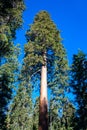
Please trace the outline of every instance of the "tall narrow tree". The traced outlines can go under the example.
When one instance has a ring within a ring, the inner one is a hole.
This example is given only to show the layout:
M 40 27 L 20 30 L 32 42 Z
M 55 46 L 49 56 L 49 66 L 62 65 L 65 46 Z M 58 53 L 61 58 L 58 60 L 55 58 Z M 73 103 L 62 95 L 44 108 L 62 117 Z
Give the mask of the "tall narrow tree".
M 87 122 L 86 124 L 87 120 L 87 99 L 86 101 L 87 97 L 87 55 L 80 50 L 79 49 L 78 53 L 73 56 L 73 60 L 71 74 L 72 78 L 71 76 L 71 85 L 73 89 L 73 91 L 76 97 L 75 100 L 76 98 L 77 108 L 77 112 L 76 116 L 77 124 L 75 129 L 81 130 L 82 129 L 86 130 L 87 128 Z
M 40 81 L 40 70 L 41 72 L 41 78 L 40 97 L 40 101 L 39 120 L 39 130 L 48 130 L 48 116 L 47 109 L 48 105 L 47 94 L 47 81 L 50 82 L 54 82 L 54 84 L 57 84 L 57 80 L 58 82 L 61 77 L 61 85 L 59 85 L 60 88 L 63 84 L 66 84 L 67 76 L 65 78 L 65 74 L 67 70 L 67 63 L 65 50 L 62 44 L 61 43 L 60 32 L 57 28 L 56 26 L 51 19 L 49 15 L 46 11 L 40 11 L 35 17 L 34 21 L 29 30 L 28 30 L 26 35 L 28 43 L 25 46 L 25 62 L 27 67 L 26 68 L 31 76 L 31 78 L 38 78 Z M 63 74 L 64 74 L 64 77 L 60 75 Z M 55 82 L 54 79 L 54 74 L 55 76 Z M 56 89 L 58 86 L 56 86 L 55 91 Z M 47 78 L 47 76 L 48 77 L 48 81 Z M 59 69 L 60 67 L 60 71 Z M 60 73 L 61 71 L 61 74 Z M 47 75 L 48 73 L 48 76 Z

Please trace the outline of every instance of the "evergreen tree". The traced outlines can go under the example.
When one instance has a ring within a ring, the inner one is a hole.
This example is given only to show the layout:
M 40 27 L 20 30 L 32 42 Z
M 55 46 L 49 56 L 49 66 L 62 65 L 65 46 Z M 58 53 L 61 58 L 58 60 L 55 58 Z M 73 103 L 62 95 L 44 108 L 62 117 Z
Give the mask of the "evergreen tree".
M 10 108 L 8 114 L 7 118 L 7 122 L 8 130 L 32 130 L 33 128 L 33 113 L 32 108 L 33 110 L 32 104 L 33 106 L 32 101 L 32 89 L 30 80 L 30 76 L 28 72 L 25 69 L 25 61 L 22 66 L 21 72 L 18 79 L 19 79 L 19 82 L 18 89 L 14 98 L 9 108 Z
M 68 101 L 64 104 L 63 109 L 63 114 L 61 120 L 61 127 L 65 130 L 73 130 L 74 126 L 73 127 L 74 123 L 75 113 L 75 109 L 71 102 Z
M 13 39 L 15 38 L 15 34 L 16 30 L 17 29 L 21 26 L 22 22 L 22 13 L 24 9 L 24 4 L 22 0 L 1 0 L 0 3 L 0 128 L 1 130 L 6 129 L 5 119 L 8 108 L 8 104 L 10 99 L 11 99 L 13 84 L 15 80 L 14 77 L 15 77 L 14 72 L 17 71 L 17 59 L 16 59 L 18 55 L 17 47 L 14 46 Z
M 55 100 L 53 99 L 50 100 L 49 113 L 49 129 L 52 130 L 56 130 L 54 129 L 60 130 L 61 126 L 61 119 L 58 114 L 58 109 L 55 103 Z
M 21 84 L 18 89 L 16 96 L 15 96 L 13 101 L 10 107 L 10 110 L 8 114 L 7 120 L 8 124 L 7 126 L 8 130 L 32 130 L 33 125 L 32 122 L 33 122 L 32 117 L 33 117 L 32 110 L 32 104 L 31 97 L 29 97 L 29 92 L 26 88 L 25 86 L 24 88 L 24 84 Z
M 74 126 L 73 127 L 74 123 L 75 111 L 75 109 L 71 102 L 68 101 L 64 103 L 62 107 L 60 108 L 62 109 L 58 109 L 56 105 L 55 100 L 51 99 L 50 103 L 49 112 L 49 129 L 52 130 L 73 130 Z
M 10 52 L 10 47 L 12 44 L 12 39 L 15 38 L 15 33 L 16 29 L 18 29 L 22 24 L 22 13 L 24 9 L 24 4 L 23 0 L 14 0 L 16 1 L 12 0 L 1 0 L 0 3 L 0 57 L 5 55 L 9 50 Z
M 71 85 L 73 89 L 73 91 L 76 97 L 77 109 L 76 119 L 77 123 L 76 129 L 81 130 L 86 130 L 87 128 L 87 122 L 86 124 L 87 120 L 87 99 L 86 101 L 87 95 L 87 58 L 86 54 L 85 54 L 81 51 L 79 50 L 77 55 L 76 53 L 73 57 L 73 61 L 71 71 Z
M 37 97 L 36 100 L 34 107 L 33 118 L 33 130 L 38 130 L 39 120 L 39 97 Z
M 8 106 L 10 99 L 11 101 L 12 96 L 12 92 L 14 88 L 14 84 L 12 83 L 14 83 L 16 79 L 15 75 L 16 77 L 16 72 L 18 69 L 17 70 L 18 64 L 17 58 L 18 54 L 18 50 L 17 47 L 12 47 L 12 48 L 11 52 L 12 51 L 10 54 L 9 53 L 7 57 L 3 59 L 3 62 L 6 62 L 4 63 L 0 66 L 0 129 L 2 130 L 7 128 L 3 128 L 6 127 L 6 121 L 5 123 L 6 115 L 8 110 Z
M 60 32 L 57 28 L 56 26 L 50 18 L 49 14 L 45 11 L 40 11 L 35 17 L 34 21 L 29 30 L 28 30 L 26 35 L 28 43 L 25 46 L 25 59 L 26 67 L 25 65 L 26 71 L 28 71 L 31 76 L 32 79 L 35 78 L 40 81 L 40 70 L 41 72 L 41 79 L 40 98 L 40 104 L 39 123 L 39 130 L 48 130 L 48 118 L 47 109 L 48 103 L 47 98 L 47 75 L 48 73 L 48 83 L 50 84 L 51 82 L 51 85 L 49 85 L 48 86 L 51 87 L 53 94 L 54 95 L 57 97 L 60 95 L 61 98 L 64 91 L 65 86 L 67 86 L 67 73 L 68 67 L 67 62 L 65 49 L 61 43 Z M 58 94 L 59 88 L 61 93 L 62 94 Z M 33 82 L 33 86 L 35 86 L 34 84 Z M 58 100 L 57 103 L 58 105 Z
M 22 66 L 21 72 L 19 76 L 19 82 L 18 89 L 14 98 L 9 108 L 10 108 L 8 113 L 7 120 L 7 125 L 8 130 L 29 130 L 33 129 L 33 113 L 32 108 L 33 110 L 32 103 L 32 88 L 30 80 L 30 76 L 28 72 L 26 71 L 25 66 L 25 61 Z

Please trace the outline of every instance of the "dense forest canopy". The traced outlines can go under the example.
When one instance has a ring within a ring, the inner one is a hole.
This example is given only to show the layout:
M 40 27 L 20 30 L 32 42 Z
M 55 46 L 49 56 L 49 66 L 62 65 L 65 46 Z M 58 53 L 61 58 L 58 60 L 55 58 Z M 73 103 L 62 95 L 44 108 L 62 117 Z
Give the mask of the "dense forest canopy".
M 14 40 L 16 40 L 16 33 L 17 29 L 21 28 L 23 23 L 23 18 L 22 16 L 25 9 L 25 4 L 23 0 L 1 0 L 0 3 L 0 130 L 49 130 L 87 130 L 87 100 L 86 102 L 87 94 L 87 55 L 83 51 L 79 50 L 77 54 L 73 54 L 72 64 L 69 67 L 67 56 L 66 49 L 62 43 L 61 32 L 57 27 L 57 26 L 51 18 L 50 14 L 47 11 L 43 10 L 37 13 L 34 18 L 33 22 L 27 30 L 25 35 L 27 43 L 24 46 L 24 55 L 23 62 L 20 69 L 19 65 L 20 61 L 17 59 L 20 54 L 19 47 L 14 45 Z M 72 102 L 67 95 L 69 95 L 71 92 L 75 97 Z M 35 91 L 33 90 L 37 90 L 39 94 L 34 97 Z M 48 91 L 50 94 L 47 93 L 47 89 Z

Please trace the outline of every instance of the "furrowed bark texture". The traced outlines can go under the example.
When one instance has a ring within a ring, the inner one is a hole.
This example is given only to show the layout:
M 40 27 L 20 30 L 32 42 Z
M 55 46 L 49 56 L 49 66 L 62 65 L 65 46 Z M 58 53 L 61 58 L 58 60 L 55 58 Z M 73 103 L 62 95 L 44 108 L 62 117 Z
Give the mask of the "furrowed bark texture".
M 42 66 L 41 75 L 41 82 L 40 95 L 40 102 L 39 115 L 39 130 L 48 130 L 48 114 L 47 109 L 48 105 L 46 104 L 48 104 L 47 97 L 47 66 L 45 65 Z

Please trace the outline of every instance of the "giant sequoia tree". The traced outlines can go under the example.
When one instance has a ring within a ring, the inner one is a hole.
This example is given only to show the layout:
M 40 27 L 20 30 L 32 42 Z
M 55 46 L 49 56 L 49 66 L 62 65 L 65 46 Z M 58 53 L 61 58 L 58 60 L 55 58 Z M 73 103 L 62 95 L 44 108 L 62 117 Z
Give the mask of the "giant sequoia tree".
M 71 76 L 71 85 L 73 89 L 73 91 L 76 97 L 76 102 L 78 106 L 77 108 L 76 123 L 77 121 L 76 125 L 76 129 L 80 130 L 84 129 L 82 130 L 86 130 L 87 128 L 87 122 L 86 124 L 87 120 L 87 58 L 86 53 L 85 55 L 82 51 L 78 51 L 78 54 L 73 55 L 73 60 L 71 74 L 72 78 Z
M 5 119 L 8 108 L 9 99 L 11 99 L 13 85 L 11 84 L 15 81 L 14 77 L 15 77 L 14 73 L 17 69 L 17 59 L 16 59 L 18 54 L 17 50 L 19 50 L 14 46 L 13 41 L 14 37 L 15 39 L 15 35 L 16 29 L 17 29 L 21 26 L 22 22 L 22 13 L 24 9 L 24 5 L 23 0 L 0 0 L 0 129 L 6 129 Z
M 25 60 L 24 58 L 25 64 L 25 68 L 27 72 L 29 72 L 30 77 L 31 75 L 31 80 L 34 80 L 35 78 L 40 80 L 41 79 L 40 95 L 40 101 L 39 120 L 39 130 L 48 130 L 48 116 L 47 109 L 48 105 L 47 96 L 47 81 L 50 87 L 51 85 L 51 90 L 53 91 L 53 95 L 58 96 L 58 89 L 59 89 L 63 88 L 61 91 L 60 97 L 62 97 L 63 92 L 64 94 L 64 86 L 66 86 L 67 80 L 67 70 L 68 70 L 66 57 L 66 53 L 64 48 L 62 44 L 61 43 L 60 32 L 57 28 L 56 26 L 50 18 L 49 14 L 45 11 L 41 11 L 36 15 L 33 23 L 30 28 L 27 32 L 26 36 L 27 38 L 27 42 L 28 42 L 25 46 Z M 33 86 L 37 85 L 34 82 L 33 81 Z M 40 74 L 41 76 L 41 78 L 40 79 Z M 48 81 L 47 79 L 48 76 Z M 41 71 L 41 74 L 40 73 Z

